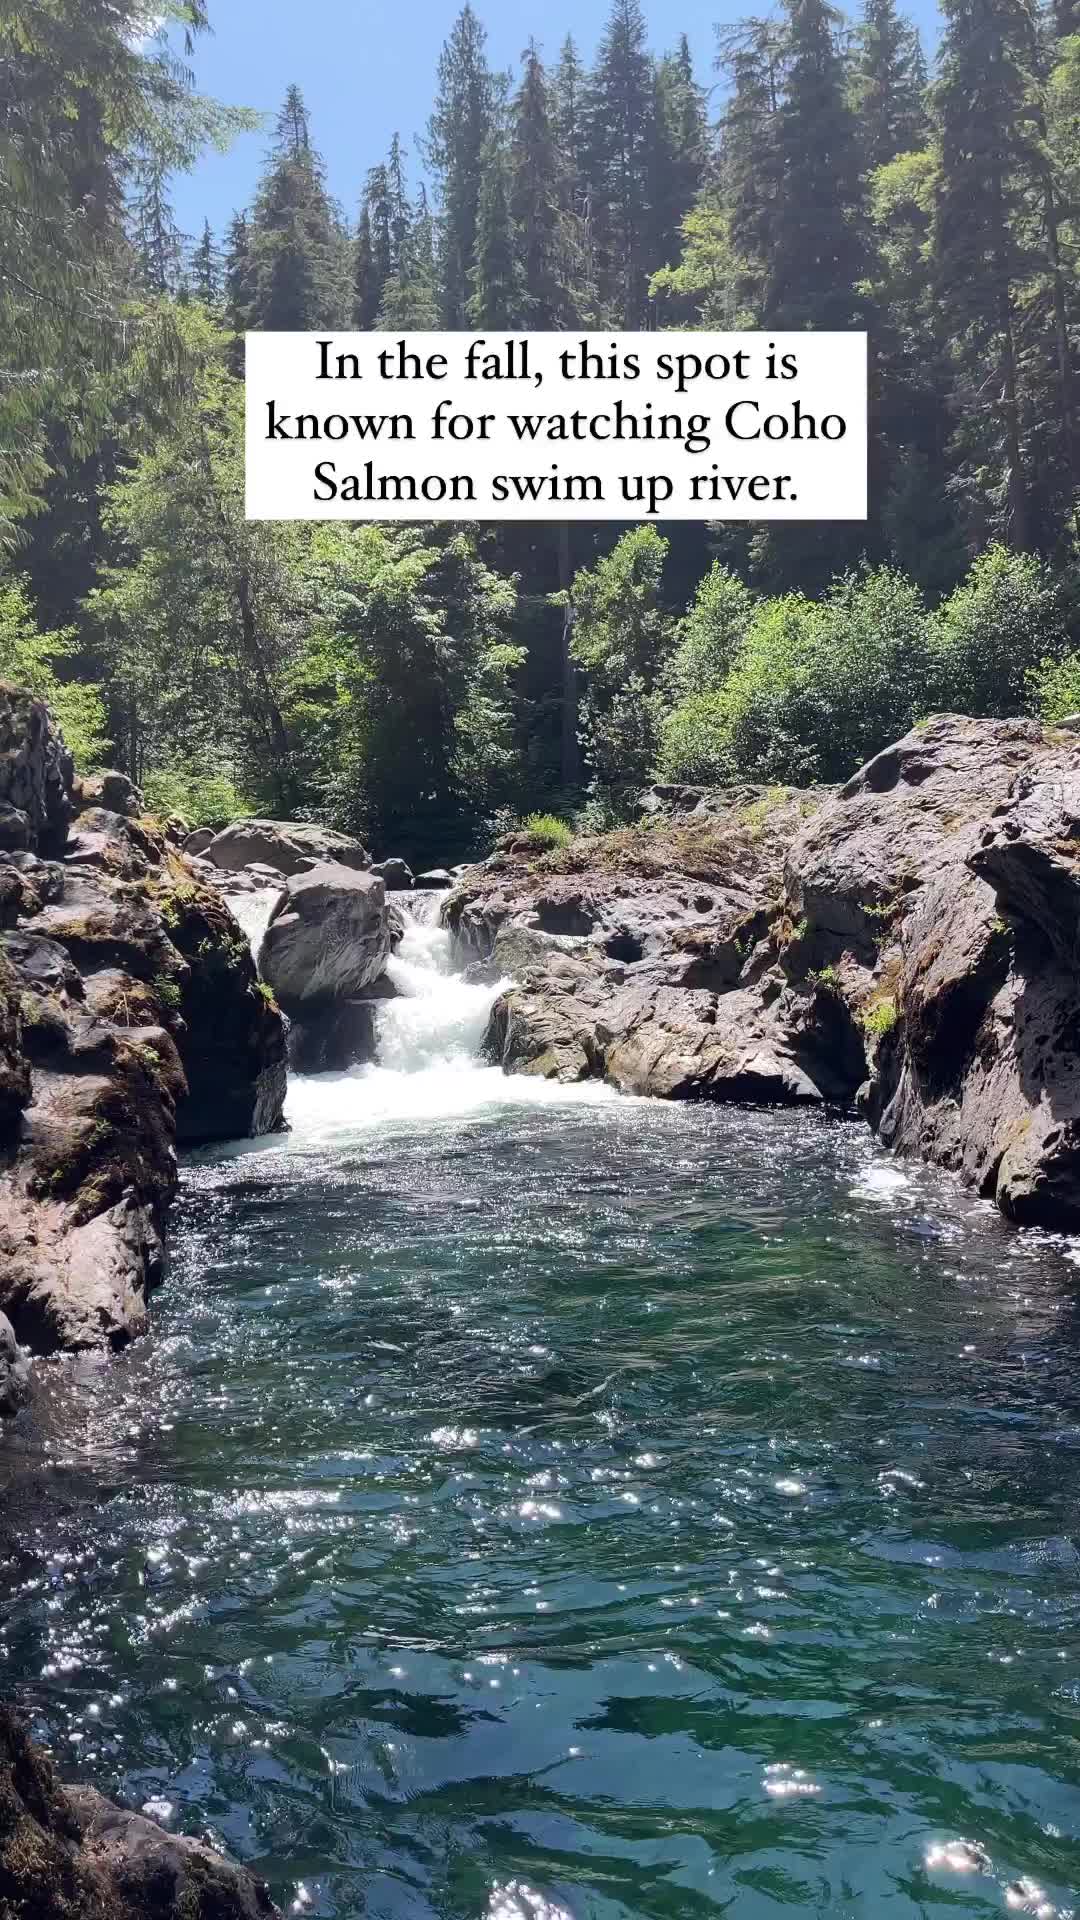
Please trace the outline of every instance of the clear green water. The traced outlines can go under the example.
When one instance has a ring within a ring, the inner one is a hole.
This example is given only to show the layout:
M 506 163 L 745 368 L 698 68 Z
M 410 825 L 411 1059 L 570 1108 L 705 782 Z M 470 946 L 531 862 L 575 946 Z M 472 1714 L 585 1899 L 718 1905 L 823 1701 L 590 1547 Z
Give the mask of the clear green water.
M 965 1916 L 1080 1911 L 1080 1275 L 1065 1246 L 1017 1234 L 928 1174 L 900 1174 L 857 1129 L 808 1119 L 623 1103 L 484 1107 L 481 1082 L 471 1108 L 400 1116 L 355 1132 L 314 1125 L 285 1144 L 190 1166 L 153 1337 L 124 1356 L 55 1367 L 4 1452 L 3 1671 L 67 1767 L 256 1861 L 286 1907 L 336 1920 L 553 1920 Z

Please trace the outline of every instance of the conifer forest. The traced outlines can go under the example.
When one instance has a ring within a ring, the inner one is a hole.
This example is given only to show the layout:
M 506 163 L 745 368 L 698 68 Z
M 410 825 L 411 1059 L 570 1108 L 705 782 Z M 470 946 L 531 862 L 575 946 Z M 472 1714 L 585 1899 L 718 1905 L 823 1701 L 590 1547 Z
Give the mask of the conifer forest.
M 1063 717 L 1080 706 L 1080 287 L 1080 20 L 1069 0 L 945 0 L 938 46 L 928 50 L 892 0 L 868 0 L 857 18 L 808 0 L 716 28 L 714 65 L 697 72 L 675 18 L 648 21 L 638 0 L 615 0 L 598 46 L 541 44 L 542 19 L 512 73 L 492 67 L 482 17 L 467 3 L 431 59 L 431 114 L 379 154 L 357 149 L 349 197 L 330 194 L 315 122 L 294 85 L 271 123 L 195 87 L 205 1 L 57 0 L 0 0 L 0 676 L 47 694 L 81 767 L 110 764 L 137 780 L 155 810 L 210 824 L 251 812 L 318 821 L 419 861 L 483 850 L 504 827 L 539 811 L 573 827 L 616 824 L 645 782 L 834 782 L 929 712 Z M 867 329 L 870 343 L 870 516 L 866 523 L 390 526 L 245 521 L 243 497 L 243 335 L 247 329 L 655 329 Z M 266 139 L 258 190 L 223 231 L 181 232 L 169 196 L 176 173 L 256 126 Z

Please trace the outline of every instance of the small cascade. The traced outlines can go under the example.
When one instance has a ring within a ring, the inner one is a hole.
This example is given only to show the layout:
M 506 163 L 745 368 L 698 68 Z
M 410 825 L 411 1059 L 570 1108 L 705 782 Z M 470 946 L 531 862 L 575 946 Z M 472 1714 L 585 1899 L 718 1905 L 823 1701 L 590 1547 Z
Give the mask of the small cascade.
M 454 971 L 451 933 L 439 923 L 444 893 L 396 893 L 391 897 L 405 916 L 405 932 L 385 971 L 399 997 L 383 1002 L 377 1017 L 377 1058 L 382 1069 L 404 1074 L 474 1066 L 493 1001 L 505 982 L 494 985 L 470 984 Z
M 586 1102 L 600 1104 L 620 1098 L 612 1089 L 594 1081 L 570 1088 L 535 1076 L 509 1075 L 480 1058 L 479 1051 L 493 1002 L 509 983 L 471 984 L 455 969 L 452 936 L 439 920 L 445 893 L 433 892 L 396 892 L 390 897 L 405 917 L 405 932 L 385 970 L 398 996 L 380 1004 L 376 1020 L 377 1061 L 337 1073 L 291 1077 L 286 1113 L 292 1130 L 291 1145 L 302 1150 L 321 1149 L 380 1124 L 395 1122 L 422 1129 L 495 1108 Z

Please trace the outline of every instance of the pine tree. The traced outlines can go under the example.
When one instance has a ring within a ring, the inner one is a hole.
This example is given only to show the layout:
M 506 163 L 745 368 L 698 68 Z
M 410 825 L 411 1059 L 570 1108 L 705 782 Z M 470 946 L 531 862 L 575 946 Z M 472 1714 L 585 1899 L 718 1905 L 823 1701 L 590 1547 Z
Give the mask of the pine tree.
M 353 325 L 361 330 L 369 330 L 374 327 L 381 293 L 374 266 L 372 230 L 369 201 L 366 194 L 362 202 L 353 241 Z
M 470 275 L 475 259 L 479 200 L 484 151 L 492 129 L 495 101 L 493 82 L 484 53 L 486 35 L 470 5 L 465 5 L 439 58 L 437 99 L 428 126 L 427 159 L 438 184 L 440 209 L 440 266 L 442 321 L 448 330 L 464 327 L 470 294 Z
M 380 329 L 392 331 L 430 331 L 439 328 L 439 316 L 433 223 L 425 189 L 421 183 L 414 215 L 404 241 L 399 269 L 384 284 L 376 324 Z
M 601 301 L 615 323 L 632 330 L 641 324 L 645 313 L 649 146 L 653 99 L 652 67 L 646 47 L 645 23 L 639 0 L 614 0 L 590 84 L 588 120 L 588 165 Z
M 671 260 L 678 251 L 681 224 L 695 200 L 702 183 L 707 149 L 707 131 L 703 90 L 695 83 L 688 41 L 683 34 L 677 53 L 665 55 L 656 65 L 653 78 L 653 99 L 650 117 L 647 174 L 648 231 L 646 241 L 647 268 L 650 273 Z
M 220 253 L 208 220 L 204 219 L 202 235 L 192 251 L 190 266 L 192 290 L 196 298 L 212 309 L 219 305 L 222 295 L 222 266 Z
M 176 223 L 168 191 L 168 169 L 161 155 L 150 153 L 141 158 L 136 170 L 134 190 L 131 199 L 131 230 L 140 281 L 147 291 L 160 298 L 178 291 L 184 264 L 184 239 Z
M 836 16 L 826 0 L 785 0 L 787 43 L 785 90 L 777 128 L 778 193 L 769 223 L 769 242 L 762 322 L 767 327 L 842 329 L 865 321 L 865 304 L 857 288 L 868 267 L 862 227 L 863 201 L 854 117 L 849 104 L 844 65 L 833 38 Z
M 580 323 L 584 305 L 584 243 L 579 221 L 570 206 L 570 183 L 555 139 L 547 79 L 534 43 L 526 50 L 522 82 L 513 104 L 510 205 L 521 272 L 521 296 L 516 324 L 524 328 L 559 330 Z
M 242 333 L 253 326 L 254 280 L 251 253 L 251 229 L 248 217 L 244 212 L 235 213 L 227 229 L 224 271 L 224 294 L 227 326 L 234 332 Z
M 325 189 L 322 164 L 311 142 L 307 112 L 298 88 L 291 85 L 278 120 L 274 147 L 257 195 L 251 222 L 252 299 L 253 325 L 269 330 L 309 330 L 338 324 L 349 309 L 347 239 Z
M 774 22 L 753 19 L 721 35 L 718 63 L 729 74 L 731 93 L 721 124 L 718 173 L 721 205 L 727 209 L 732 282 L 729 296 L 728 325 L 740 315 L 755 325 L 761 324 L 777 206 L 781 195 L 780 109 L 784 47 Z
M 585 157 L 587 143 L 586 120 L 587 78 L 572 36 L 568 34 L 562 46 L 552 85 L 552 123 L 560 154 L 569 179 L 572 194 L 583 193 Z
M 942 312 L 952 339 L 957 427 L 954 451 L 965 469 L 973 535 L 997 532 L 1019 547 L 1030 546 L 1034 533 L 1031 482 L 1026 448 L 1018 305 L 1034 266 L 1025 215 L 1027 197 L 1038 170 L 1032 113 L 1035 50 L 1032 17 L 1023 0 L 944 0 L 946 20 L 936 97 L 941 157 L 935 240 Z M 983 500 L 991 505 L 989 524 L 983 519 Z
M 510 210 L 511 175 L 507 145 L 502 133 L 494 129 L 483 150 L 475 243 L 475 262 L 470 274 L 470 294 L 466 309 L 469 325 L 481 331 L 514 327 L 521 312 L 522 286 L 516 257 L 515 236 Z
M 859 32 L 859 54 L 855 88 L 862 167 L 867 173 L 889 162 L 901 153 L 915 151 L 925 144 L 927 129 L 924 101 L 925 82 L 923 57 L 917 35 L 896 11 L 895 0 L 866 0 Z

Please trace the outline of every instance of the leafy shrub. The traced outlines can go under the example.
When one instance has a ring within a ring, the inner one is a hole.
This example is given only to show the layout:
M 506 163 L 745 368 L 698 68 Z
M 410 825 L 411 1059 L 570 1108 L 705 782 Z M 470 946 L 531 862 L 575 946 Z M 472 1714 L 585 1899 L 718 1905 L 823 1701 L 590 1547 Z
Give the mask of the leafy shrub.
M 1051 662 L 1063 663 L 1068 650 L 1067 606 L 1063 588 L 1040 558 L 993 545 L 975 561 L 966 580 L 936 611 L 930 620 L 930 686 L 932 707 L 981 716 L 1011 716 L 1025 711 L 1031 703 L 1031 676 L 1049 676 Z
M 667 689 L 677 700 L 717 691 L 735 664 L 745 643 L 755 611 L 755 595 L 736 574 L 716 561 L 708 574 L 700 582 L 694 599 L 678 630 L 678 644 L 664 676 Z
M 161 817 L 178 814 L 195 826 L 228 822 L 251 812 L 231 778 L 223 772 L 201 772 L 186 767 L 155 768 L 144 777 L 143 788 L 149 811 Z
M 19 580 L 0 581 L 0 678 L 27 689 L 47 702 L 81 773 L 92 771 L 106 764 L 109 748 L 105 705 L 99 685 L 61 679 L 55 664 L 78 653 L 75 628 L 44 632 L 38 629 L 33 604 L 25 585 Z
M 891 995 L 883 995 L 867 1007 L 862 1016 L 862 1024 L 865 1032 L 870 1036 L 881 1037 L 890 1032 L 896 1026 L 899 1016 L 895 1001 Z
M 1080 710 L 1080 653 L 1068 653 L 1058 660 L 1044 659 L 1027 674 L 1028 701 L 1042 719 L 1049 723 L 1054 723 Z

